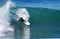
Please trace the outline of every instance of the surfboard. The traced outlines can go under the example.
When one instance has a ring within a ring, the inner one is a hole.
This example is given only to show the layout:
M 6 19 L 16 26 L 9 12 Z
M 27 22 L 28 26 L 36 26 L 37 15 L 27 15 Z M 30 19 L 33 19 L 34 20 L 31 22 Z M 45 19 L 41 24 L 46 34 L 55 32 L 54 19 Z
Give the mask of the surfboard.
M 27 25 L 30 25 L 30 23 L 28 22 L 23 22 Z

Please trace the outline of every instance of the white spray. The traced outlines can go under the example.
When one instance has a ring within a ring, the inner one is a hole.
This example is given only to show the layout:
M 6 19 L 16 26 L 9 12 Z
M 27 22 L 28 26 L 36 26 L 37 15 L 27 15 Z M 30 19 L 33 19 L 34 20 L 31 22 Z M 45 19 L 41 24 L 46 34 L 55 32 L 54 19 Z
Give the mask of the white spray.
M 17 19 L 18 21 L 20 17 L 21 18 L 22 17 L 24 21 L 25 19 L 25 22 L 23 22 L 27 25 L 29 25 L 31 24 L 27 21 L 29 21 L 29 16 L 30 18 L 28 11 L 27 12 L 26 8 L 19 8 L 16 13 L 18 15 L 18 19 Z
M 28 22 L 29 20 L 29 16 L 30 18 L 28 11 L 27 12 L 26 8 L 19 8 L 16 13 L 18 15 L 18 19 L 17 19 L 18 21 L 20 17 L 21 18 L 22 16 L 23 20 L 27 21 L 25 22 L 24 23 L 26 24 L 23 30 L 23 39 L 30 39 L 30 28 L 31 27 L 27 26 L 31 24 Z
M 14 31 L 12 27 L 10 25 L 10 21 L 9 23 L 10 19 L 10 15 L 9 11 L 11 4 L 11 0 L 8 0 L 6 4 L 0 8 L 0 38 L 1 36 L 5 36 L 5 34 L 4 33 L 8 31 Z
M 29 26 L 25 26 L 24 29 L 24 34 L 23 32 L 24 36 L 23 39 L 30 39 L 30 27 Z

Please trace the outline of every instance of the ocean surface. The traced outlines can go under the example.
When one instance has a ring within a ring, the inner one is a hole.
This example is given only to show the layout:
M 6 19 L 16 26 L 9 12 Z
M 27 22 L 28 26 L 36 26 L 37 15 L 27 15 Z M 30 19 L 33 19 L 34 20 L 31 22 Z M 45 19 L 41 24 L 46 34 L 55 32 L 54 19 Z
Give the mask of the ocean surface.
M 55 1 L 53 0 L 53 2 L 51 2 L 52 0 L 49 0 L 49 3 L 46 8 L 46 6 L 44 6 L 43 7 L 42 6 L 40 7 L 41 6 L 33 7 L 36 6 L 37 4 L 40 4 L 40 2 L 44 5 L 44 3 L 46 3 L 47 5 L 48 1 L 46 0 L 47 2 L 43 2 L 41 1 L 39 2 L 39 1 L 35 0 L 35 2 L 34 2 L 34 0 L 33 1 L 28 1 L 28 0 L 27 1 L 24 1 L 22 0 L 21 2 L 18 2 L 19 0 L 16 1 L 16 0 L 13 0 L 13 2 L 17 3 L 16 6 L 12 7 L 9 9 L 9 12 L 10 14 L 9 15 L 10 15 L 10 21 L 9 22 L 12 28 L 14 29 L 13 31 L 9 31 L 4 33 L 4 36 L 0 36 L 0 39 L 60 39 L 60 8 L 59 8 L 60 5 L 59 5 L 59 0 L 58 1 L 56 0 Z M 17 18 L 16 12 L 19 8 L 24 8 L 27 9 L 28 13 L 30 14 L 30 18 L 29 21 L 32 24 L 28 26 L 24 24 L 23 22 L 20 22 L 20 21 L 16 21 Z M 56 7 L 50 7 L 48 5 L 50 4 L 51 5 L 51 3 L 52 3 L 52 5 L 56 6 Z M 29 7 L 29 4 L 31 4 L 32 3 L 33 5 L 32 5 Z M 23 6 L 23 5 L 27 4 L 26 6 Z M 35 5 L 35 2 L 36 2 L 37 4 Z M 2 4 L 5 4 L 2 2 Z M 21 3 L 21 6 L 19 4 Z M 57 4 L 58 4 L 58 7 L 57 7 Z M 54 5 L 56 3 L 56 5 Z M 23 3 L 23 2 L 25 2 Z M 54 2 L 54 4 L 53 3 Z M 26 3 L 24 4 L 24 3 Z M 1 7 L 3 7 L 1 6 Z M 0 12 L 0 13 L 2 13 Z M 2 22 L 0 21 L 0 22 Z M 6 28 L 8 28 L 6 27 Z M 27 1 L 28 1 L 28 2 Z M 36 1 L 37 1 L 37 2 Z M 57 1 L 57 2 L 56 1 Z M 38 3 L 37 2 L 38 2 Z M 22 3 L 23 3 L 23 4 Z M 18 4 L 18 5 L 17 5 Z M 28 6 L 27 6 L 28 5 Z M 34 5 L 34 6 L 33 6 Z M 3 10 L 4 11 L 4 10 Z M 0 14 L 1 15 L 1 14 Z M 1 18 L 1 17 L 0 18 Z M 7 18 L 7 17 L 6 17 Z M 1 25 L 1 24 L 0 24 Z M 2 29 L 3 29 L 3 28 Z

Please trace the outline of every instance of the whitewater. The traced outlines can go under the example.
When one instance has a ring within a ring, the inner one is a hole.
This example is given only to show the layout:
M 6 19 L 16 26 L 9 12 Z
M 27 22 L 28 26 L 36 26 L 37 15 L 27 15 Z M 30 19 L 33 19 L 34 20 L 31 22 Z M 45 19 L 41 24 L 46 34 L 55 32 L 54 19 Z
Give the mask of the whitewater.
M 10 8 L 11 2 L 12 1 L 8 0 L 7 3 L 0 8 L 0 37 L 6 36 L 5 33 L 6 32 L 10 31 L 14 31 L 14 28 L 10 26 L 10 15 L 9 10 Z
M 13 26 L 12 28 L 10 21 L 11 21 L 10 14 L 11 16 L 10 9 L 13 5 L 14 5 L 12 1 L 10 0 L 9 0 L 1 7 L 0 8 L 0 39 L 14 39 L 14 35 L 15 31 Z M 26 26 L 23 28 L 23 30 L 24 34 L 23 32 L 24 35 L 22 39 L 30 39 L 30 28 L 26 27 L 28 25 L 24 25 Z M 29 16 L 28 11 L 24 8 L 20 9 L 20 8 L 16 11 L 20 10 L 18 11 L 21 11 L 19 13 L 25 12 L 23 13 L 25 14 L 19 14 L 18 17 L 21 17 L 19 16 L 24 15 L 24 20 L 28 21 L 29 20 Z M 17 12 L 15 13 L 18 14 Z M 17 20 L 17 19 L 16 18 L 16 20 Z

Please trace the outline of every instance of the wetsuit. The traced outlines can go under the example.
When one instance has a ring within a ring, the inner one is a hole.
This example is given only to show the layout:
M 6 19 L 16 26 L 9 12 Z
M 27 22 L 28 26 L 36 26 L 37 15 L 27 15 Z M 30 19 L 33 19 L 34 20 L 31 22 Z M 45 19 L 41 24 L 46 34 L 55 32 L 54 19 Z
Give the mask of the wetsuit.
M 23 18 L 19 18 L 18 22 L 19 21 L 24 22 Z

